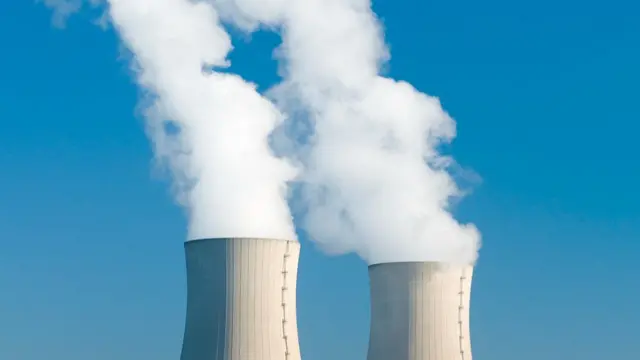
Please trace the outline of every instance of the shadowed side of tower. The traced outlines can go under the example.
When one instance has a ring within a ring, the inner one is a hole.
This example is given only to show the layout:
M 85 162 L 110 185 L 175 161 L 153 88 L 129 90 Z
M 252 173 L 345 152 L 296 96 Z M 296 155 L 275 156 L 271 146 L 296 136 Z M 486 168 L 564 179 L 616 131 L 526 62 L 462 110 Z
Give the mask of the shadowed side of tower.
M 469 325 L 469 310 L 471 283 L 473 268 L 469 266 L 461 266 L 432 262 L 409 262 L 376 264 L 369 267 L 371 303 L 371 322 L 369 348 L 367 360 L 472 360 Z
M 296 283 L 300 246 L 297 241 L 271 239 L 227 238 L 195 240 L 185 243 L 187 270 L 187 312 L 181 360 L 300 360 L 296 314 Z

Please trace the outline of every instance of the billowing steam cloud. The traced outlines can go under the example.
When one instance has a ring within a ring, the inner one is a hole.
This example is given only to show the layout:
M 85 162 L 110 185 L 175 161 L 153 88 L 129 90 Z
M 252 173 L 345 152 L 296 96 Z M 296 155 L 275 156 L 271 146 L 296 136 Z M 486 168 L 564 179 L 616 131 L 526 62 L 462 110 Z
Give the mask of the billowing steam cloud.
M 211 69 L 228 66 L 227 55 L 232 48 L 229 36 L 219 22 L 217 13 L 209 4 L 184 0 L 109 0 L 107 11 L 125 46 L 132 52 L 134 69 L 140 86 L 147 94 L 145 111 L 149 133 L 155 145 L 156 156 L 168 165 L 172 172 L 179 201 L 188 209 L 190 221 L 189 239 L 239 236 L 296 239 L 287 202 L 287 182 L 295 177 L 296 171 L 291 165 L 273 155 L 268 143 L 269 134 L 284 119 L 274 105 L 259 94 L 254 85 L 246 82 L 237 75 L 217 73 Z
M 204 216 L 234 223 L 234 219 L 260 219 L 268 229 L 268 222 L 288 217 L 282 196 L 285 181 L 293 177 L 292 171 L 269 154 L 265 139 L 280 119 L 277 112 L 237 77 L 201 73 L 194 70 L 197 61 L 220 66 L 229 48 L 228 39 L 219 26 L 211 5 L 225 21 L 249 32 L 265 26 L 281 33 L 283 42 L 278 52 L 282 65 L 283 82 L 270 92 L 282 111 L 292 114 L 305 114 L 291 119 L 288 133 L 295 146 L 281 147 L 291 150 L 288 154 L 304 165 L 299 202 L 305 207 L 303 224 L 314 240 L 330 251 L 338 253 L 355 251 L 370 263 L 409 261 L 439 261 L 471 263 L 476 259 L 480 235 L 474 226 L 458 224 L 449 211 L 450 200 L 461 193 L 447 170 L 452 160 L 438 152 L 438 146 L 455 138 L 455 122 L 442 108 L 438 100 L 420 92 L 409 84 L 380 76 L 380 67 L 389 58 L 381 27 L 367 0 L 210 0 L 194 4 L 186 0 L 112 0 L 112 17 L 127 43 L 137 56 L 142 69 L 140 83 L 159 95 L 161 101 L 153 108 L 165 117 L 179 121 L 182 130 L 177 138 L 166 136 L 154 115 L 151 122 L 160 155 L 168 159 L 177 173 L 200 179 L 194 190 L 187 192 L 197 225 Z M 268 189 L 262 195 L 264 208 L 251 208 L 254 192 L 236 200 L 232 181 L 243 180 L 247 172 L 259 176 L 271 173 L 271 180 L 242 185 L 251 189 Z M 241 133 L 240 124 L 244 124 L 243 143 L 248 148 L 253 140 L 259 144 L 251 159 L 242 158 L 230 142 Z M 297 131 L 305 121 L 312 130 L 312 136 Z M 239 205 L 228 216 L 216 212 L 232 205 Z M 229 89 L 234 89 L 244 96 L 230 95 Z M 241 119 L 249 110 L 253 117 Z M 276 216 L 267 217 L 270 209 Z
M 285 79 L 273 92 L 275 98 L 291 113 L 304 109 L 314 128 L 314 133 L 306 148 L 298 153 L 305 166 L 303 197 L 307 212 L 303 223 L 313 238 L 333 252 L 356 252 L 370 263 L 409 261 L 441 261 L 469 263 L 475 261 L 479 243 L 479 233 L 473 225 L 460 225 L 448 210 L 450 198 L 461 195 L 447 168 L 452 160 L 438 153 L 438 145 L 455 137 L 455 123 L 442 108 L 438 100 L 419 92 L 408 83 L 379 76 L 380 67 L 388 57 L 380 26 L 368 0 L 307 0 L 303 1 L 213 0 L 227 20 L 248 31 L 255 29 L 261 23 L 270 27 L 276 26 L 282 33 L 283 43 L 279 51 Z

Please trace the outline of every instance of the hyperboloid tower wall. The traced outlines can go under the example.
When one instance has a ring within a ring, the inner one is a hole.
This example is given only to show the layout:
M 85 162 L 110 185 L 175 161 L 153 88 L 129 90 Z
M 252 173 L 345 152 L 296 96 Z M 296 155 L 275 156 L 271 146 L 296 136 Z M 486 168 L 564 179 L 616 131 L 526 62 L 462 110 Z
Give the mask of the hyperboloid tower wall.
M 296 283 L 300 246 L 297 241 L 243 238 L 193 240 L 185 243 L 187 270 L 187 314 L 181 360 L 300 360 L 296 315 Z
M 369 266 L 371 302 L 371 322 L 369 347 L 367 360 L 472 360 L 469 325 L 469 309 L 471 284 L 473 268 L 469 266 L 461 266 L 432 262 L 408 262 L 404 263 L 386 263 Z

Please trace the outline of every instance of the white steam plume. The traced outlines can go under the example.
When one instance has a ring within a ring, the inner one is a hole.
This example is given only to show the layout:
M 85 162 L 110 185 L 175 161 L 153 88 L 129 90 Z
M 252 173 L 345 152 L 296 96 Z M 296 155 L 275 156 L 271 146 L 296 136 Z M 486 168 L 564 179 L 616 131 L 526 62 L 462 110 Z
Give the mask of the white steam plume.
M 274 90 L 275 97 L 291 112 L 304 108 L 315 132 L 304 150 L 298 149 L 306 170 L 302 195 L 307 209 L 304 224 L 311 237 L 333 252 L 356 252 L 370 263 L 409 261 L 441 261 L 471 264 L 476 259 L 480 236 L 474 225 L 460 225 L 448 210 L 451 198 L 462 195 L 446 168 L 452 161 L 438 152 L 438 145 L 455 137 L 455 122 L 442 108 L 438 100 L 420 92 L 409 84 L 380 76 L 380 66 L 389 58 L 380 26 L 368 0 L 270 0 L 211 0 L 227 20 L 248 31 L 254 30 L 260 23 L 278 28 L 282 32 L 283 43 L 279 51 L 283 66 L 284 82 Z
M 190 222 L 189 239 L 220 237 L 256 237 L 296 239 L 287 200 L 287 183 L 296 176 L 295 168 L 273 155 L 268 142 L 270 134 L 283 118 L 274 105 L 258 93 L 255 85 L 246 82 L 238 75 L 218 73 L 210 69 L 229 66 L 227 56 L 232 47 L 229 36 L 219 22 L 218 15 L 210 4 L 185 0 L 107 0 L 108 16 L 126 46 L 133 54 L 133 65 L 139 85 L 147 94 L 145 113 L 149 134 L 153 141 L 157 158 L 167 164 L 172 172 L 179 200 L 188 210 Z M 62 12 L 76 9 L 62 6 Z

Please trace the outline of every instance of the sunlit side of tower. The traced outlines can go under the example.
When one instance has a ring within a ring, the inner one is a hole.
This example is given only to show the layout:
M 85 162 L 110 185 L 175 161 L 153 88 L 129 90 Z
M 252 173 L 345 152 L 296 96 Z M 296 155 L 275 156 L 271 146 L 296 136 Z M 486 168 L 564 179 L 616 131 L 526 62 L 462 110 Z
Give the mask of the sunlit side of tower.
M 181 360 L 300 360 L 296 315 L 296 283 L 300 246 L 297 241 L 269 239 L 229 238 L 225 239 L 207 239 L 185 242 L 187 269 L 187 312 Z
M 386 263 L 369 266 L 371 305 L 371 322 L 369 347 L 367 360 L 472 360 L 469 323 L 470 290 L 473 270 L 472 266 L 462 266 L 432 262 L 408 262 L 404 263 Z

